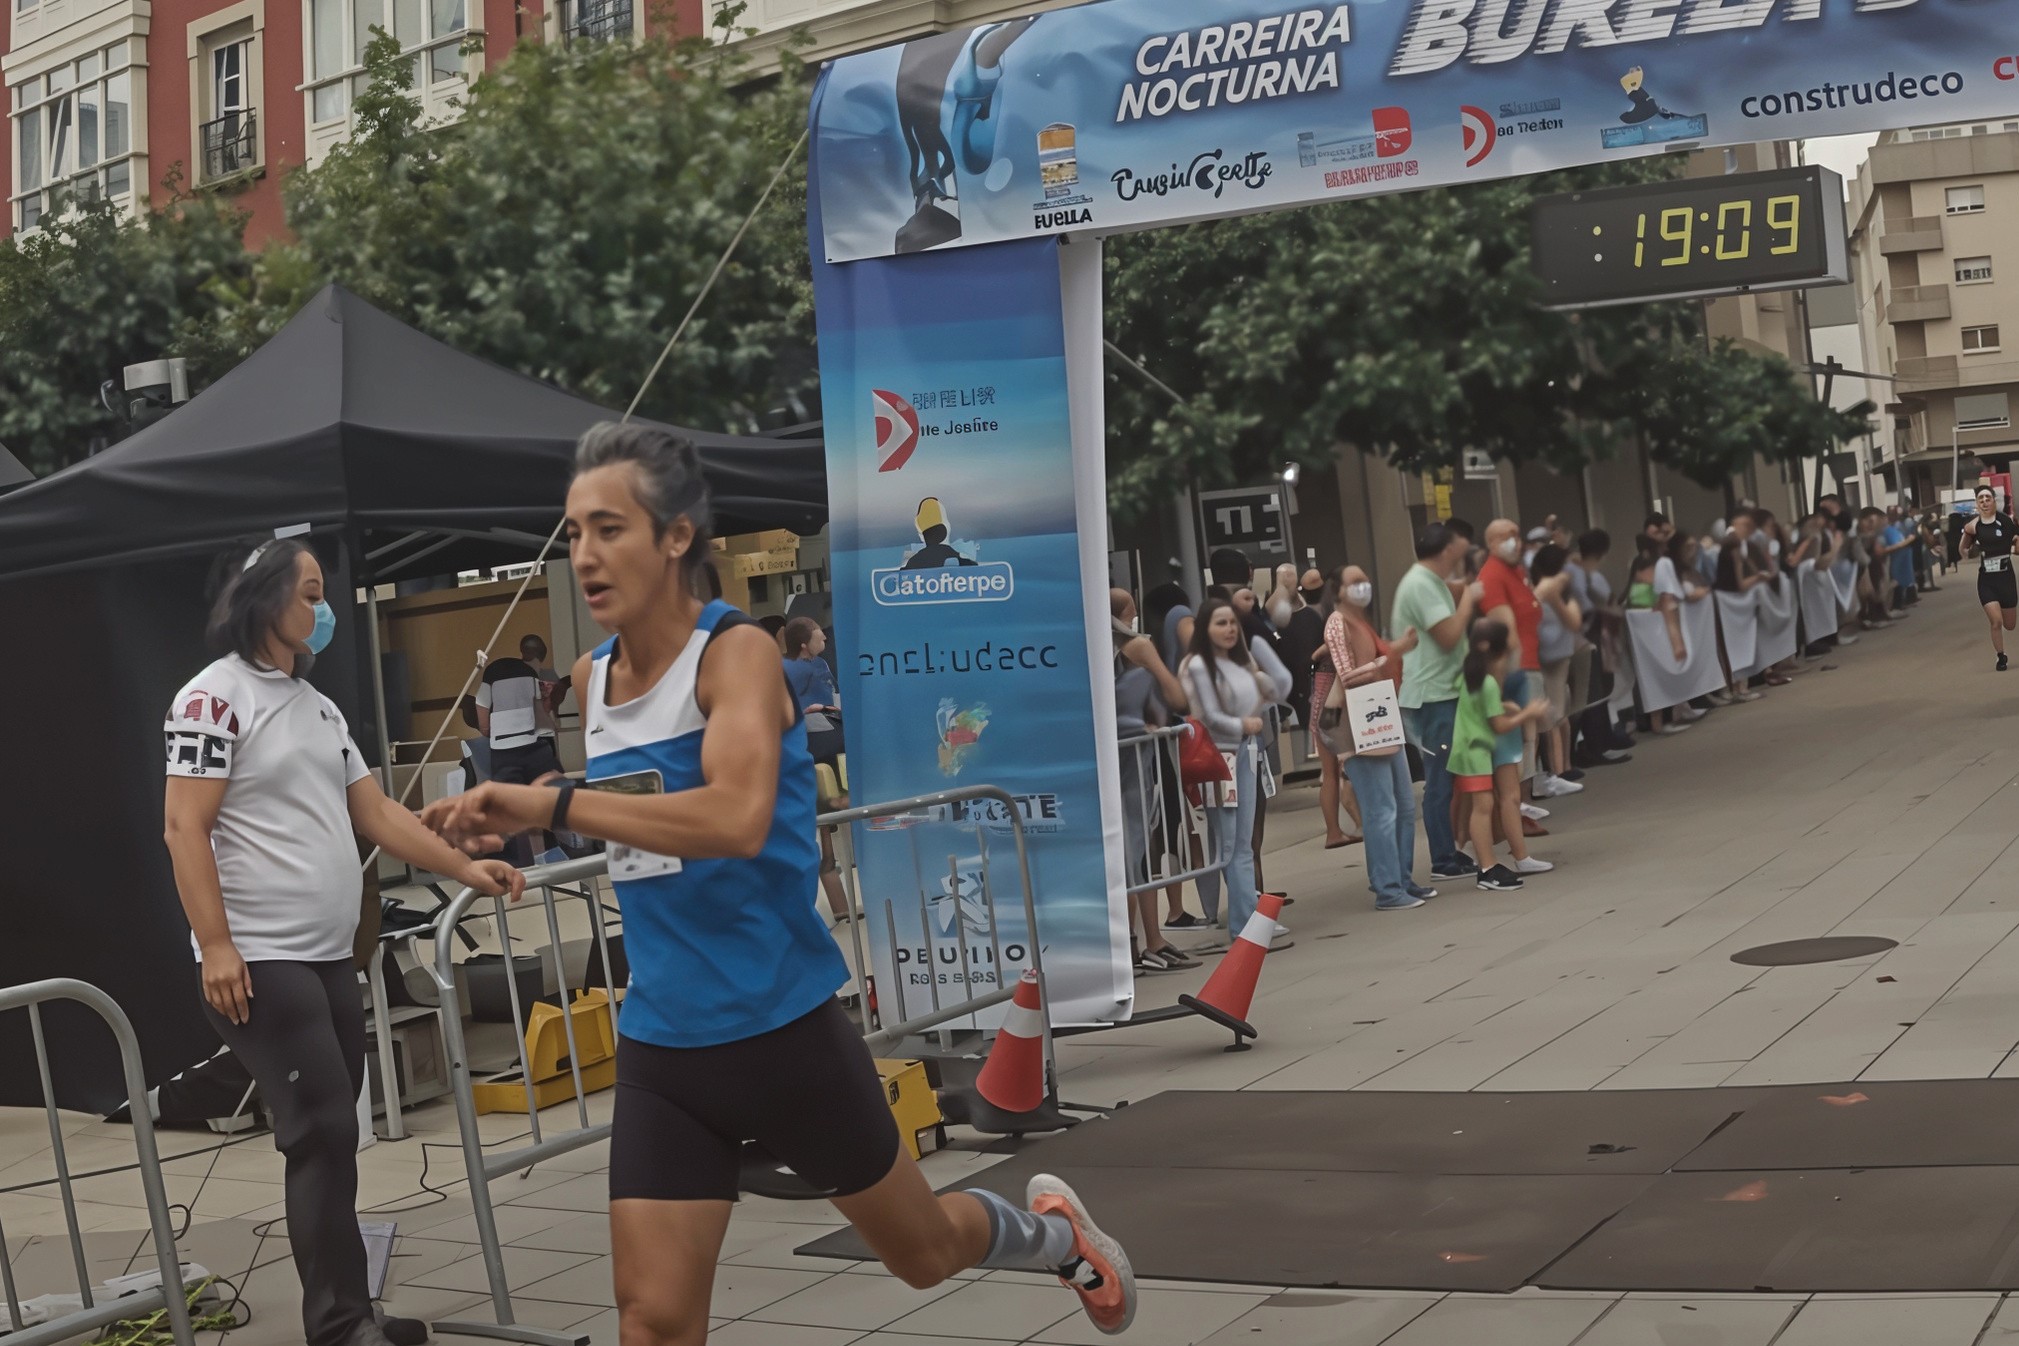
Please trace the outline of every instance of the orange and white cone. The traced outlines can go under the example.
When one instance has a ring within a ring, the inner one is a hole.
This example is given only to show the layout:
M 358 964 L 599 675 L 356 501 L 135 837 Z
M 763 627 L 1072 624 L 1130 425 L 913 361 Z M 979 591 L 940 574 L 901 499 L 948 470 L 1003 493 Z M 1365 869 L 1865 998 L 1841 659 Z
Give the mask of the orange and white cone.
M 975 1092 L 994 1107 L 1011 1114 L 1034 1112 L 1046 1099 L 1046 1076 L 1043 1040 L 1045 1024 L 1041 993 L 1035 971 L 1026 968 L 1016 988 L 1010 1012 L 998 1032 L 995 1043 L 975 1083 Z
M 1247 1020 L 1264 961 L 1268 953 L 1282 908 L 1281 895 L 1261 894 L 1255 910 L 1198 996 L 1179 995 L 1179 1003 L 1235 1033 L 1236 1041 L 1226 1051 L 1248 1050 L 1245 1039 L 1260 1036 Z

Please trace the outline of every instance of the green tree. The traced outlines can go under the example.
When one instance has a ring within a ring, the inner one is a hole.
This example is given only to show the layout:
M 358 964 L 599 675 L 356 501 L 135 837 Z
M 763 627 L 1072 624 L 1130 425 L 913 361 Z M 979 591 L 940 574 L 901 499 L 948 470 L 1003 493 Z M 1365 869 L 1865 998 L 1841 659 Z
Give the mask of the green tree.
M 94 438 L 116 438 L 125 430 L 124 419 L 100 402 L 101 382 L 119 379 L 125 365 L 182 353 L 211 312 L 210 285 L 244 283 L 253 266 L 242 245 L 243 218 L 213 199 L 176 197 L 161 209 L 144 209 L 129 217 L 108 202 L 74 200 L 31 233 L 0 241 L 0 396 L 0 438 L 37 474 L 52 472 L 86 456 Z M 199 362 L 190 370 L 198 387 L 224 369 Z
M 264 340 L 324 283 L 336 281 L 448 343 L 612 406 L 625 406 L 726 246 L 800 136 L 807 92 L 793 69 L 757 87 L 735 84 L 745 71 L 697 42 L 526 44 L 473 86 L 459 123 L 437 130 L 422 126 L 407 57 L 383 34 L 365 53 L 370 87 L 357 103 L 361 133 L 288 183 L 286 203 L 293 240 L 268 250 L 255 282 L 232 295 L 209 340 L 221 354 L 244 354 Z M 710 428 L 749 429 L 763 422 L 814 416 L 810 291 L 804 237 L 804 155 L 800 153 L 639 410 L 645 414 Z

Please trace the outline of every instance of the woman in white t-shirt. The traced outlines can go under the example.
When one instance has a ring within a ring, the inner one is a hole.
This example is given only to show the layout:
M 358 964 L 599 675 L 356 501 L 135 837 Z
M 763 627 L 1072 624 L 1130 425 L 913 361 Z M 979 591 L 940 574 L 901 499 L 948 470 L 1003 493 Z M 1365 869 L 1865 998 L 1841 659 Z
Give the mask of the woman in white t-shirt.
M 375 1323 L 356 1215 L 357 1098 L 364 1082 L 365 1029 L 353 954 L 363 895 L 356 835 L 407 862 L 490 894 L 521 895 L 523 876 L 501 861 L 475 861 L 448 845 L 385 794 L 366 767 L 337 707 L 302 679 L 335 630 L 319 563 L 304 544 L 286 539 L 256 548 L 224 587 L 211 614 L 210 639 L 220 657 L 179 692 L 166 717 L 166 839 L 183 908 L 190 922 L 208 1016 L 224 1042 L 246 1064 L 274 1121 L 276 1146 L 285 1156 L 286 1214 L 293 1255 L 303 1286 L 304 1339 L 309 1346 L 384 1346 L 393 1334 L 414 1341 L 419 1324 Z

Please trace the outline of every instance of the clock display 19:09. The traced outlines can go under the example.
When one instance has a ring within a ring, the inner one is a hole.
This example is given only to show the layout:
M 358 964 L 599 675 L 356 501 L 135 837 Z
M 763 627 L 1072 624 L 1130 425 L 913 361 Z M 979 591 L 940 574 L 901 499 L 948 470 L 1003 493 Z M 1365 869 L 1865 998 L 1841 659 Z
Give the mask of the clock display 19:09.
M 1755 201 L 1743 198 L 1719 203 L 1715 214 L 1684 206 L 1667 208 L 1654 215 L 1646 211 L 1638 213 L 1633 265 L 1638 269 L 1652 265 L 1675 268 L 1706 257 L 1719 261 L 1740 261 L 1756 256 Z M 1766 255 L 1789 255 L 1800 250 L 1801 198 L 1798 194 L 1768 197 L 1757 242 Z M 1654 241 L 1649 238 L 1651 221 L 1656 234 Z

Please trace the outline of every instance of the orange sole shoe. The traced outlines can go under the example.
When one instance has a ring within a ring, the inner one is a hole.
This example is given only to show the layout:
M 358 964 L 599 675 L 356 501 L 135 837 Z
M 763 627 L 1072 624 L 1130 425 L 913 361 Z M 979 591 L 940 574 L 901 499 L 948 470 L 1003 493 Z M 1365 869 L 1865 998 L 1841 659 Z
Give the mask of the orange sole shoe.
M 1062 1214 L 1072 1225 L 1075 1237 L 1075 1264 L 1060 1273 L 1060 1282 L 1076 1292 L 1088 1317 L 1102 1334 L 1117 1335 L 1129 1329 L 1137 1308 L 1137 1290 L 1131 1265 L 1121 1246 L 1095 1226 L 1071 1188 L 1059 1178 L 1041 1173 L 1030 1180 L 1027 1190 L 1028 1207 L 1036 1214 Z

